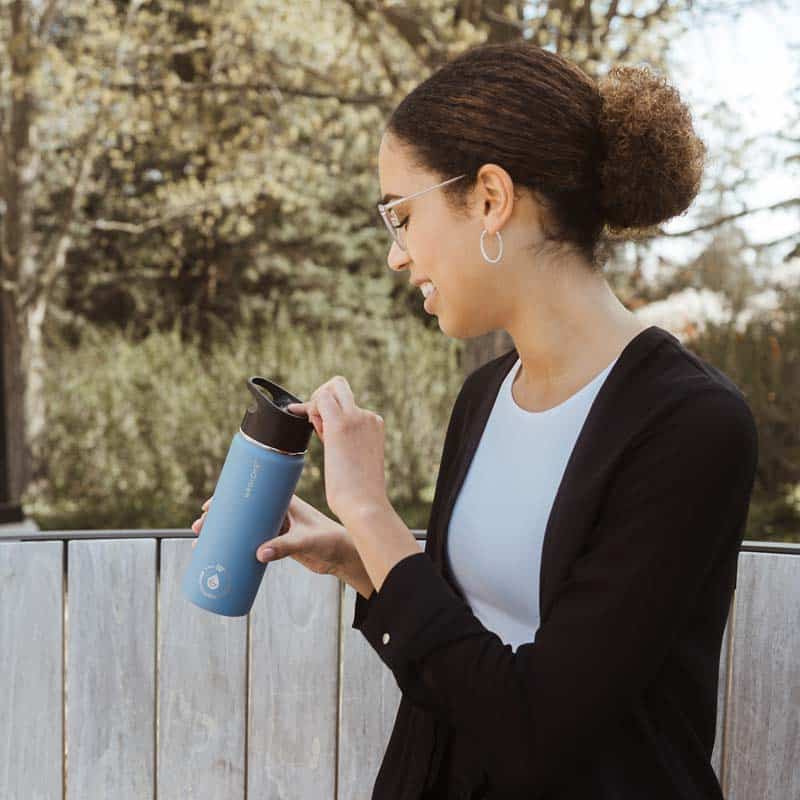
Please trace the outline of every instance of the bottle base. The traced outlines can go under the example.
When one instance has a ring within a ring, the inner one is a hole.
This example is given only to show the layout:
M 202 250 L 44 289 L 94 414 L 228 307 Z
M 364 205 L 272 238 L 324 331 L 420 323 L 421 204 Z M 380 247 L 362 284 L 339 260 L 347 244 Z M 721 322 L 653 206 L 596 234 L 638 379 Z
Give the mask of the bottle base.
M 213 606 L 207 605 L 199 600 L 198 599 L 186 597 L 187 601 L 197 607 L 215 614 L 231 617 L 247 617 L 251 610 L 241 611 L 227 611 Z

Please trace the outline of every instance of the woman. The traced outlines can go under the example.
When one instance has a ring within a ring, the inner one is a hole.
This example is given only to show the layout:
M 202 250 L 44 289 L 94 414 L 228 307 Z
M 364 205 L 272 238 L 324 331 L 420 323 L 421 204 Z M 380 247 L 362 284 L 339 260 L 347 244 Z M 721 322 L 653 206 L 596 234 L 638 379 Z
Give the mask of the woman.
M 466 339 L 504 328 L 515 346 L 467 376 L 449 419 L 424 553 L 387 501 L 383 476 L 383 419 L 356 405 L 346 379 L 337 375 L 288 412 L 308 414 L 324 444 L 326 497 L 341 526 L 294 497 L 285 535 L 270 539 L 273 560 L 290 555 L 316 572 L 333 572 L 358 589 L 354 622 L 395 676 L 403 696 L 372 795 L 373 800 L 453 799 L 536 800 L 720 800 L 723 794 L 710 762 L 715 732 L 719 657 L 756 468 L 758 439 L 751 411 L 736 385 L 658 326 L 646 326 L 616 298 L 602 274 L 611 236 L 657 225 L 685 211 L 699 190 L 705 150 L 675 89 L 644 68 L 617 67 L 597 83 L 564 58 L 526 42 L 475 47 L 439 69 L 405 98 L 390 117 L 379 148 L 380 211 L 392 234 L 389 267 L 408 271 L 411 283 L 434 286 L 424 304 L 446 335 Z

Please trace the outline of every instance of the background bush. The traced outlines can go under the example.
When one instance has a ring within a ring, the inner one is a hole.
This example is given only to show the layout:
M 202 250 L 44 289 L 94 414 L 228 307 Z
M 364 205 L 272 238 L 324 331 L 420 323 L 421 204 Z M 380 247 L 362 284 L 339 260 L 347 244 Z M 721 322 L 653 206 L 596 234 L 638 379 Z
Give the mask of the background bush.
M 53 341 L 46 388 L 48 425 L 37 451 L 37 478 L 25 498 L 26 508 L 42 529 L 188 528 L 213 490 L 233 436 L 251 400 L 246 378 L 259 373 L 304 399 L 334 374 L 346 376 L 359 406 L 378 412 L 385 418 L 387 491 L 391 502 L 410 528 L 426 529 L 448 420 L 462 380 L 461 359 L 463 343 L 421 325 L 414 317 L 400 318 L 376 331 L 367 319 L 310 333 L 292 322 L 283 308 L 278 310 L 269 328 L 203 331 L 211 349 L 181 335 L 177 327 L 136 340 L 129 332 L 88 328 L 79 348 Z M 759 428 L 759 463 L 746 539 L 800 541 L 800 430 L 797 425 L 800 390 L 800 298 L 787 292 L 781 303 L 781 313 L 751 320 L 742 331 L 729 324 L 709 325 L 685 346 L 730 377 L 745 394 Z M 329 515 L 323 484 L 323 446 L 314 433 L 296 493 Z
M 293 326 L 286 315 L 278 315 L 269 329 L 214 331 L 210 350 L 180 336 L 177 327 L 134 341 L 127 333 L 88 329 L 79 349 L 64 342 L 51 344 L 52 362 L 46 385 L 48 427 L 37 447 L 36 477 L 24 500 L 27 511 L 43 529 L 188 528 L 214 489 L 232 439 L 252 398 L 245 381 L 252 375 L 267 376 L 304 400 L 321 384 L 338 373 L 348 378 L 358 405 L 381 414 L 385 419 L 387 492 L 392 503 L 411 528 L 426 528 L 448 419 L 460 385 L 459 342 L 424 328 L 412 319 L 396 321 L 384 335 L 361 336 L 354 325 L 333 334 L 325 330 L 312 334 Z M 323 445 L 314 433 L 296 493 L 332 517 L 323 492 Z

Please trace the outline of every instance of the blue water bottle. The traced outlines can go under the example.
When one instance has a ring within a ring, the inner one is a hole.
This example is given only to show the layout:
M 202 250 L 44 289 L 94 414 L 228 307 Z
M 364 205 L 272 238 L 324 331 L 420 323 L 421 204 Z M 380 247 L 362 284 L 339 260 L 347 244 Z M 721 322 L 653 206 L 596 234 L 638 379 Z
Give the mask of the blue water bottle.
M 189 565 L 184 574 L 182 588 L 184 596 L 198 607 L 227 616 L 242 616 L 249 614 L 268 564 L 258 561 L 256 551 L 263 542 L 278 535 L 303 468 L 305 455 L 314 428 L 305 416 L 295 415 L 285 409 L 287 405 L 302 401 L 275 383 L 263 377 L 253 376 L 248 379 L 247 386 L 255 399 L 246 412 L 240 428 L 234 435 Z

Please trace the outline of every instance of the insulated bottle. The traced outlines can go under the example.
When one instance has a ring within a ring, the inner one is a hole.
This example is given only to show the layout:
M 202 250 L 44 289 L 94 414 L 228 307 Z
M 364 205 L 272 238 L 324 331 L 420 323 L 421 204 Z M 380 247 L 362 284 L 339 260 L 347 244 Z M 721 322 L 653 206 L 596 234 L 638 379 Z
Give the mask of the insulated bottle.
M 182 582 L 182 592 L 187 599 L 203 609 L 227 616 L 241 616 L 249 614 L 268 564 L 258 561 L 256 551 L 263 542 L 278 535 L 303 468 L 305 456 L 314 427 L 306 417 L 293 414 L 285 409 L 288 404 L 303 402 L 277 384 L 261 376 L 251 376 L 246 383 L 255 400 L 247 409 L 239 430 L 234 435 L 215 488 L 213 498 Z

